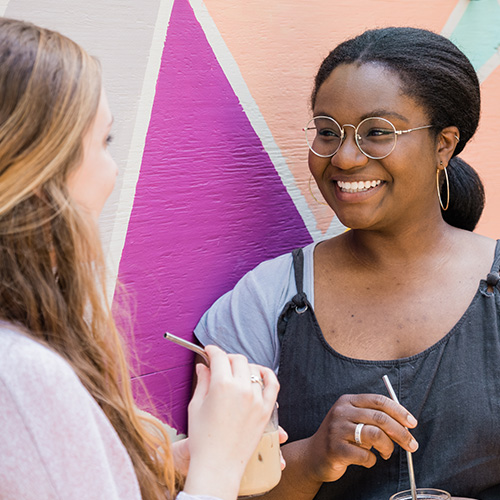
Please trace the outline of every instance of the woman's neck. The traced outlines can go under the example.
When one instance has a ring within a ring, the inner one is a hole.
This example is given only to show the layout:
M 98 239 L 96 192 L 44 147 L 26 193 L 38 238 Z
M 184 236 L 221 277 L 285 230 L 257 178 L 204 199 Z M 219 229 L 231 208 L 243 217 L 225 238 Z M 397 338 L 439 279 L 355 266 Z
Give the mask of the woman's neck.
M 418 267 L 432 259 L 440 260 L 449 253 L 461 230 L 451 227 L 443 221 L 436 224 L 429 224 L 425 227 L 414 228 L 410 227 L 396 232 L 365 230 L 351 230 L 341 235 L 339 243 L 347 254 L 360 265 L 372 269 L 376 268 L 380 270 L 389 269 L 393 270 L 402 267 L 408 270 L 413 267 Z

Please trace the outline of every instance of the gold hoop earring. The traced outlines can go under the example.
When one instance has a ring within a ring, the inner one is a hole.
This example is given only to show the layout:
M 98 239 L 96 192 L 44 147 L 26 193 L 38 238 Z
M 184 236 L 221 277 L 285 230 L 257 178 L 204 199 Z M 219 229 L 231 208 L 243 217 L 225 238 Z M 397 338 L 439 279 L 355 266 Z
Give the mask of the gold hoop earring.
M 446 207 L 444 206 L 441 198 L 440 187 L 439 178 L 440 174 L 440 170 L 441 169 L 437 168 L 436 178 L 437 186 L 438 197 L 440 205 L 442 210 L 445 211 L 447 210 L 449 206 L 450 196 L 450 189 L 449 180 L 447 172 L 447 166 L 445 166 L 443 170 L 445 175 L 446 182 L 447 188 L 447 200 Z M 440 161 L 440 165 L 443 165 L 442 161 Z
M 311 173 L 309 179 L 308 183 L 309 191 L 312 197 L 318 204 L 327 206 L 329 205 L 325 202 L 322 202 L 318 200 L 314 194 L 312 189 L 311 182 L 313 178 L 312 174 Z

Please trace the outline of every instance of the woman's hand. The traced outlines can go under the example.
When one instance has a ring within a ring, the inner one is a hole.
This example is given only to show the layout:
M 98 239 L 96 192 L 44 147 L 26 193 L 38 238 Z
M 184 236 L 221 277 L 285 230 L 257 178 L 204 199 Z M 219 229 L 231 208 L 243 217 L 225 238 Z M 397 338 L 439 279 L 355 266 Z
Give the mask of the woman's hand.
M 171 447 L 175 470 L 184 477 L 187 475 L 190 461 L 189 438 L 184 438 L 171 443 Z M 284 429 L 280 426 L 278 426 L 279 436 L 279 441 L 280 445 L 286 442 L 288 438 L 288 435 Z M 281 469 L 284 470 L 286 463 L 284 458 L 280 451 Z
M 376 456 L 370 449 L 377 449 L 383 459 L 389 459 L 394 449 L 394 442 L 406 450 L 413 452 L 418 448 L 418 444 L 406 428 L 414 428 L 417 424 L 416 419 L 401 405 L 382 395 L 372 394 L 360 394 L 358 395 L 343 395 L 332 407 L 316 433 L 309 439 L 307 463 L 309 467 L 309 472 L 316 481 L 321 482 L 335 481 L 344 474 L 348 466 L 354 464 L 370 468 L 376 463 Z M 360 429 L 357 443 L 355 435 L 358 424 L 364 424 Z
M 210 359 L 210 368 L 198 363 L 196 367 L 198 382 L 188 409 L 188 425 L 190 461 L 188 476 L 186 480 L 185 491 L 194 494 L 210 494 L 224 499 L 236 497 L 242 475 L 249 459 L 257 445 L 274 408 L 279 387 L 276 377 L 270 369 L 255 365 L 250 365 L 245 357 L 240 355 L 228 355 L 215 346 L 207 346 L 205 349 Z M 251 383 L 251 374 L 262 378 L 264 387 L 257 383 Z
M 184 477 L 187 475 L 190 461 L 189 440 L 188 438 L 185 438 L 171 443 L 171 447 L 174 465 L 176 471 Z

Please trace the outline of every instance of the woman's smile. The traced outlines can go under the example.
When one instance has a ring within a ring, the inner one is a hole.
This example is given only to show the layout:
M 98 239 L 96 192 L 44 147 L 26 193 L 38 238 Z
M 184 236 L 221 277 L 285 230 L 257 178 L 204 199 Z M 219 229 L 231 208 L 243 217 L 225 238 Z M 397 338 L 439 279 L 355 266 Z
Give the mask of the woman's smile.
M 375 196 L 376 194 L 381 192 L 382 188 L 386 183 L 380 179 L 373 179 L 371 180 L 355 180 L 351 181 L 339 180 L 332 180 L 333 188 L 333 194 L 339 204 L 340 203 L 355 204 L 367 201 Z
M 345 193 L 354 193 L 365 192 L 371 190 L 376 187 L 380 185 L 382 181 L 378 180 L 365 181 L 359 180 L 361 181 L 337 181 L 337 185 L 340 190 Z

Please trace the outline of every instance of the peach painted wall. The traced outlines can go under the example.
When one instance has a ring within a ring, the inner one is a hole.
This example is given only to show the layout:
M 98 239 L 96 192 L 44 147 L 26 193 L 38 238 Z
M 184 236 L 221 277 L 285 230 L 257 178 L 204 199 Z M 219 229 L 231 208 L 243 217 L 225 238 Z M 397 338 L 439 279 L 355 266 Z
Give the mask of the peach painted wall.
M 112 287 L 118 273 L 135 303 L 135 347 L 138 353 L 138 378 L 145 383 L 162 413 L 182 433 L 186 428 L 185 409 L 189 396 L 193 356 L 164 341 L 161 334 L 167 329 L 188 339 L 203 311 L 256 263 L 312 241 L 333 235 L 344 229 L 329 210 L 315 202 L 308 190 L 307 154 L 301 130 L 309 116 L 308 101 L 314 73 L 324 56 L 339 42 L 368 28 L 392 25 L 411 25 L 430 29 L 452 38 L 471 58 L 482 80 L 483 110 L 479 133 L 462 155 L 480 172 L 487 189 L 487 206 L 477 232 L 496 238 L 500 236 L 499 207 L 500 172 L 496 164 L 500 155 L 500 0 L 335 0 L 153 0 L 135 1 L 59 0 L 0 0 L 0 14 L 29 20 L 64 32 L 102 60 L 105 84 L 115 118 L 115 141 L 111 150 L 120 165 L 120 178 L 100 222 L 110 266 Z

